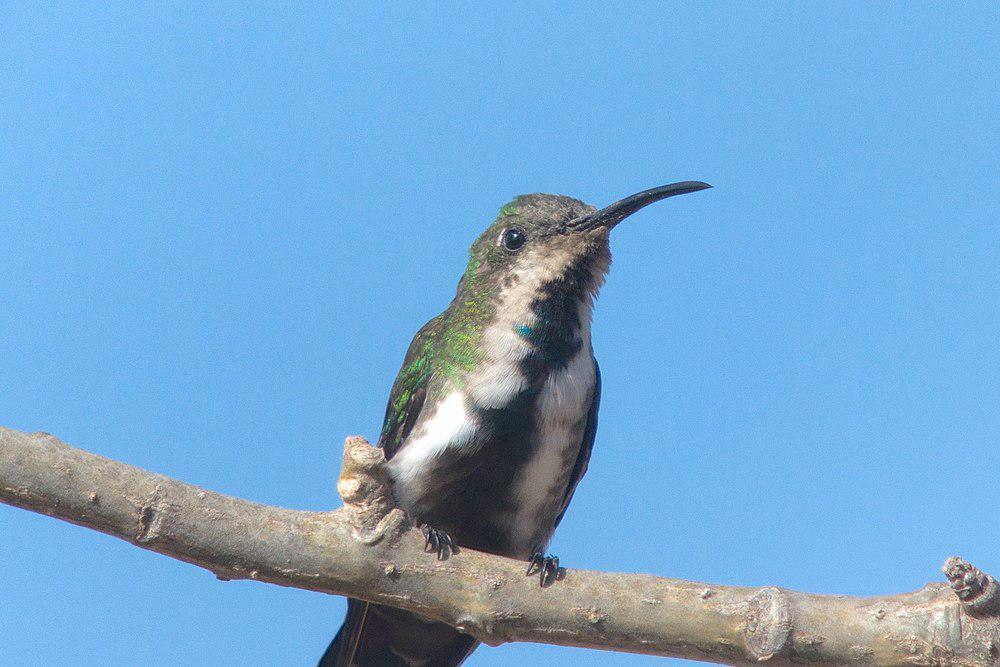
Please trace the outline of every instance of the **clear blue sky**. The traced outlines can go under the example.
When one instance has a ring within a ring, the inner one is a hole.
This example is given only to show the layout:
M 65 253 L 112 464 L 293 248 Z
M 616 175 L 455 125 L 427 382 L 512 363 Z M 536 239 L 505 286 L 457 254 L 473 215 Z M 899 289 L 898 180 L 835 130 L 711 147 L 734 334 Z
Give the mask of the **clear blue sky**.
M 151 8 L 13 2 L 0 7 L 0 424 L 52 432 L 71 444 L 219 491 L 295 508 L 333 508 L 342 436 L 377 433 L 389 387 L 413 332 L 449 302 L 469 244 L 505 200 L 524 192 L 562 192 L 599 205 L 662 182 L 701 178 L 716 188 L 649 207 L 615 231 L 613 269 L 596 310 L 594 346 L 605 375 L 601 422 L 591 468 L 552 546 L 565 565 L 855 595 L 902 592 L 939 578 L 940 561 L 956 553 L 1000 574 L 996 532 L 1000 428 L 1000 120 L 1000 17 L 995 3 L 806 3 L 651 3 L 626 6 L 505 4 L 503 8 L 391 3 L 380 9 L 223 3 Z M 217 581 L 208 573 L 87 530 L 0 506 L 0 664 L 309 665 L 341 623 L 342 599 L 260 584 Z M 477 651 L 470 665 L 678 664 L 641 657 L 525 644 Z

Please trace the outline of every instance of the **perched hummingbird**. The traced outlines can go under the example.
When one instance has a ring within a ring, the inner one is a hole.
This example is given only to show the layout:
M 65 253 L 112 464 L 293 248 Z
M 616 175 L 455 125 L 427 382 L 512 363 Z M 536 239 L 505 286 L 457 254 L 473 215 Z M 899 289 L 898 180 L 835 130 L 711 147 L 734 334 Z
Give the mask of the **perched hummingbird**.
M 555 580 L 559 567 L 558 558 L 542 555 L 587 467 L 596 431 L 601 382 L 589 335 L 593 303 L 610 264 L 609 232 L 623 219 L 654 201 L 711 187 L 692 180 L 646 190 L 599 210 L 570 197 L 542 194 L 521 195 L 501 208 L 495 220 L 471 246 L 469 260 L 449 308 L 423 326 L 412 340 L 391 391 L 378 444 L 384 450 L 395 499 L 423 529 L 427 547 L 443 560 L 458 546 L 527 560 L 529 576 L 537 573 L 543 587 Z M 321 660 L 320 666 L 458 666 L 478 646 L 474 637 L 409 612 L 350 599 L 346 620 Z

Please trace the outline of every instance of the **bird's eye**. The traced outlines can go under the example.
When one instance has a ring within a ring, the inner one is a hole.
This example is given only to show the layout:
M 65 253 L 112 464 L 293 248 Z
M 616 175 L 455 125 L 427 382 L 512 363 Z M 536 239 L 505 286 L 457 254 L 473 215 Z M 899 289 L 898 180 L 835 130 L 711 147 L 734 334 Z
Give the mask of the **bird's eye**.
M 504 231 L 501 238 L 501 242 L 504 248 L 510 251 L 517 251 L 524 245 L 527 240 L 527 236 L 524 230 L 517 228 L 509 228 Z

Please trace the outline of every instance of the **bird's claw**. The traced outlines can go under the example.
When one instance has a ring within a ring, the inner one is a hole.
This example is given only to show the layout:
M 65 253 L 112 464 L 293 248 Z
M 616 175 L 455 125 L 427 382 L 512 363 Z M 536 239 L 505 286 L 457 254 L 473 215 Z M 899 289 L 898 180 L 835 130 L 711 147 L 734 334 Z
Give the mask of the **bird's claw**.
M 559 564 L 559 558 L 551 555 L 544 555 L 541 551 L 537 551 L 532 554 L 525 576 L 531 576 L 536 573 L 539 574 L 540 586 L 545 587 L 550 585 L 559 577 L 561 570 Z
M 444 531 L 433 528 L 425 524 L 420 527 L 425 538 L 424 552 L 437 553 L 437 560 L 446 560 L 451 554 L 458 553 L 459 549 L 454 543 L 449 535 Z

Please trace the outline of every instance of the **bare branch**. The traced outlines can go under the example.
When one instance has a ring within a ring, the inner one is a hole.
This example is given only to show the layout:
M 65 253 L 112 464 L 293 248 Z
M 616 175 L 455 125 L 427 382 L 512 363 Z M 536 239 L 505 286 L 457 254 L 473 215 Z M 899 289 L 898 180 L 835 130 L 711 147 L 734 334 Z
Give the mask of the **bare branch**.
M 296 511 L 261 505 L 211 492 L 70 447 L 46 433 L 26 434 L 0 427 L 0 501 L 108 533 L 145 548 L 206 568 L 224 579 L 249 579 L 359 598 L 406 609 L 449 623 L 493 645 L 509 641 L 527 641 L 688 658 L 741 666 L 766 661 L 775 665 L 1000 665 L 1000 592 L 996 581 L 961 559 L 949 559 L 944 568 L 951 584 L 930 584 L 913 593 L 873 598 L 805 594 L 776 588 L 725 587 L 649 576 L 566 570 L 562 579 L 546 589 L 524 575 L 524 563 L 464 549 L 444 562 L 424 553 L 420 531 L 411 530 L 404 512 L 393 507 L 381 452 L 359 438 L 347 439 L 338 489 L 346 504 L 334 512 Z

